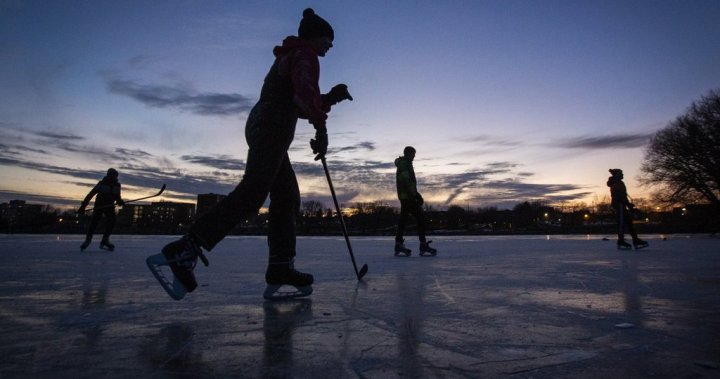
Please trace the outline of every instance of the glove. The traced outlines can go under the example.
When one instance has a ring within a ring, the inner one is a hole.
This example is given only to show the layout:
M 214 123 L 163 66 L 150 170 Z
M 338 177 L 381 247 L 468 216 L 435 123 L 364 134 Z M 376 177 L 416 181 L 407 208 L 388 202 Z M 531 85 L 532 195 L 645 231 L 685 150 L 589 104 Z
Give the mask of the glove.
M 343 84 L 339 84 L 331 88 L 331 89 L 327 94 L 321 95 L 322 100 L 324 105 L 330 106 L 334 105 L 344 100 L 353 100 L 353 98 L 349 93 L 347 85 Z
M 77 209 L 77 214 L 81 215 L 85 214 L 86 206 L 86 204 L 82 204 L 78 210 Z
M 327 152 L 328 144 L 328 139 L 327 130 L 323 129 L 316 130 L 315 138 L 310 140 L 310 145 L 314 154 L 316 154 L 314 159 L 317 160 L 324 158 Z
M 122 199 L 120 199 L 116 201 L 117 205 L 121 207 L 122 207 L 126 204 L 125 203 Z
M 416 196 L 416 201 L 418 205 L 422 205 L 424 204 L 424 200 L 421 194 L 419 193 L 417 193 Z

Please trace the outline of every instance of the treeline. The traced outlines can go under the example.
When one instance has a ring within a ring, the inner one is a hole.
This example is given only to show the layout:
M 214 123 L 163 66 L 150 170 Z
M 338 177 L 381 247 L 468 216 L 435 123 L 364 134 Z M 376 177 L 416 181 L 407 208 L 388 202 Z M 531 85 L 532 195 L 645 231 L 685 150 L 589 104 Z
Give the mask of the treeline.
M 444 209 L 438 209 L 429 204 L 424 205 L 427 234 L 439 235 L 446 234 L 571 234 L 578 233 L 601 234 L 612 234 L 616 232 L 615 217 L 609 204 L 603 203 L 588 205 L 583 203 L 555 206 L 538 201 L 526 201 L 504 210 L 495 207 L 473 208 L 454 205 Z M 640 204 L 633 216 L 641 233 L 686 233 L 717 232 L 719 228 L 718 212 L 710 205 L 690 205 L 669 210 L 663 210 Z M 0 233 L 39 233 L 84 234 L 90 221 L 90 215 L 78 215 L 72 212 L 59 210 L 49 206 L 35 206 L 34 212 L 9 219 L 0 215 Z M 356 203 L 342 206 L 346 223 L 352 235 L 394 235 L 399 212 L 398 208 L 382 202 Z M 310 200 L 302 203 L 296 226 L 298 235 L 337 235 L 342 233 L 334 210 L 317 201 Z M 141 225 L 119 218 L 115 228 L 114 234 L 181 234 L 188 228 L 189 222 L 164 223 L 150 224 L 146 221 Z M 254 235 L 265 234 L 267 230 L 268 214 L 263 212 L 242 222 L 230 233 L 237 235 Z M 414 231 L 414 223 L 407 230 L 411 235 Z M 102 232 L 102 222 L 96 232 Z

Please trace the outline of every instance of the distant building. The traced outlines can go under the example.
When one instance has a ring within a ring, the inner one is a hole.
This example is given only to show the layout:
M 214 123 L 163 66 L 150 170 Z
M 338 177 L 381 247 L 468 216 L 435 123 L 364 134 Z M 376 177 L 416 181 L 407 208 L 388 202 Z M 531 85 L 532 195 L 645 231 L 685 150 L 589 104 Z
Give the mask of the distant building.
M 205 213 L 211 209 L 221 201 L 228 196 L 224 195 L 216 194 L 212 193 L 207 194 L 197 194 L 197 210 L 196 214 L 199 216 Z
M 195 205 L 190 203 L 182 203 L 161 201 L 163 202 L 155 202 L 150 205 L 150 211 L 148 216 L 150 225 L 164 229 L 169 228 L 176 229 L 181 229 L 190 223 L 195 214 Z
M 120 209 L 118 213 L 118 224 L 121 225 L 136 227 L 142 227 L 147 226 L 146 220 L 149 219 L 145 216 L 149 213 L 150 205 L 127 204 Z
M 39 232 L 38 228 L 42 222 L 43 205 L 37 204 L 28 204 L 23 200 L 12 200 L 9 202 L 0 204 L 0 231 L 13 232 Z
M 23 200 L 12 200 L 7 203 L 0 204 L 0 219 L 3 225 L 7 227 L 9 231 L 17 228 L 24 229 L 38 224 L 42 209 L 42 205 L 36 204 L 28 204 Z
M 125 228 L 129 231 L 145 233 L 172 233 L 181 232 L 191 221 L 195 214 L 195 205 L 191 203 L 184 203 L 161 201 L 163 202 L 155 202 L 148 205 L 143 205 L 129 204 L 122 207 L 118 213 L 118 225 Z

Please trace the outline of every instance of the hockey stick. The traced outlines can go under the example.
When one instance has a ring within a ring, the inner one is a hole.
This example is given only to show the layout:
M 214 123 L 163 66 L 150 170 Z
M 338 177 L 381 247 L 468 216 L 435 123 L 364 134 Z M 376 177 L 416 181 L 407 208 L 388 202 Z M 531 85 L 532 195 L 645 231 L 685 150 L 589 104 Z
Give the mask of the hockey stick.
M 142 200 L 159 196 L 163 193 L 167 185 L 163 184 L 159 192 L 153 195 L 148 196 L 130 200 L 124 202 L 124 204 L 135 202 Z M 108 205 L 87 209 L 84 211 L 91 211 L 95 209 L 101 209 L 113 207 L 116 205 L 114 204 L 110 205 Z
M 339 206 L 334 188 L 331 179 L 327 165 L 324 155 L 321 160 L 326 176 L 331 192 L 338 216 L 341 222 L 342 227 L 345 239 L 352 262 L 358 281 L 364 277 L 368 270 L 367 264 L 364 264 L 360 270 L 358 271 L 356 263 L 349 238 L 346 225 Z

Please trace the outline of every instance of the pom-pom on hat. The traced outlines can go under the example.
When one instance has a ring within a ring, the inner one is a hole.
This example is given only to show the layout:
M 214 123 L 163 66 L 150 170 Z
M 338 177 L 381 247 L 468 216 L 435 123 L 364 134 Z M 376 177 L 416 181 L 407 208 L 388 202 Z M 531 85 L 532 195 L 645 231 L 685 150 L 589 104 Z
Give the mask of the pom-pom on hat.
M 331 40 L 334 40 L 334 31 L 330 24 L 322 18 L 316 14 L 312 8 L 308 8 L 303 11 L 303 17 L 300 23 L 298 31 L 298 37 L 305 39 L 309 39 L 321 37 L 327 37 Z

